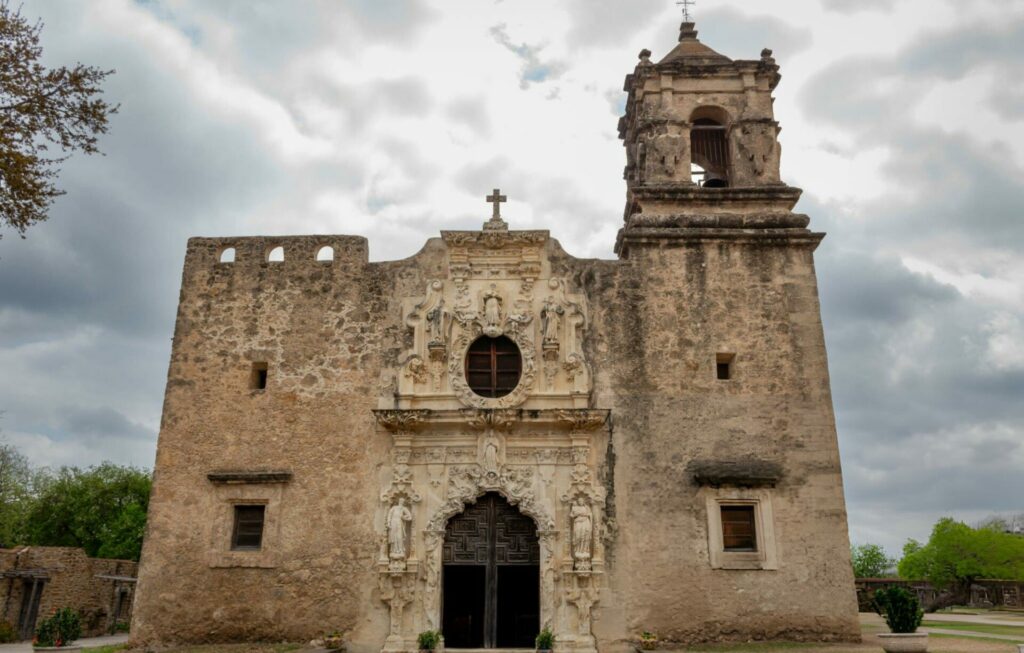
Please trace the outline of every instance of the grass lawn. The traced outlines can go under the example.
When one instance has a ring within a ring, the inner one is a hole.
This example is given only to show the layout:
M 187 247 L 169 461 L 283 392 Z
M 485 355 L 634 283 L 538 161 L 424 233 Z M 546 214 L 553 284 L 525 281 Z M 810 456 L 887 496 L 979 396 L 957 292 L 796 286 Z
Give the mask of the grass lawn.
M 289 653 L 303 648 L 303 644 L 295 643 L 241 643 L 239 644 L 204 645 L 189 646 L 161 649 L 161 653 Z M 132 653 L 124 644 L 87 648 L 83 648 L 83 653 Z
M 1024 643 L 1024 626 L 1012 626 L 977 623 L 953 622 L 926 619 L 922 622 L 922 626 L 951 630 L 966 631 L 999 635 L 1019 636 Z

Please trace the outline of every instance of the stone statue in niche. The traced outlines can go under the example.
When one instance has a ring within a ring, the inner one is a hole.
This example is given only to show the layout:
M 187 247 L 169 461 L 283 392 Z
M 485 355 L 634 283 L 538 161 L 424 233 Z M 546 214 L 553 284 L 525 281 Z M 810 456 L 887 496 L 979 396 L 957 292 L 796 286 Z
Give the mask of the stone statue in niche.
M 543 343 L 557 343 L 559 339 L 560 329 L 562 317 L 566 310 L 550 296 L 545 301 L 541 310 L 541 315 L 543 339 Z
M 443 344 L 445 341 L 445 335 L 444 331 L 447 314 L 448 314 L 444 307 L 444 299 L 442 298 L 436 306 L 426 313 L 426 318 L 428 338 L 428 343 L 432 345 Z
M 497 473 L 499 465 L 498 458 L 498 452 L 499 450 L 498 443 L 493 436 L 489 436 L 485 441 L 483 454 L 484 462 L 484 471 L 490 473 Z
M 399 497 L 398 501 L 389 510 L 386 516 L 386 526 L 388 535 L 389 555 L 392 566 L 403 566 L 408 555 L 407 547 L 408 533 L 408 526 L 412 519 L 412 514 L 407 505 L 405 497 Z
M 483 310 L 485 326 L 492 328 L 500 327 L 501 319 L 501 297 L 497 290 L 495 285 L 491 284 L 490 288 L 483 296 Z
M 593 535 L 593 513 L 583 497 L 578 497 L 570 511 L 570 518 L 572 522 L 572 540 L 573 556 L 577 570 L 590 570 L 591 551 Z

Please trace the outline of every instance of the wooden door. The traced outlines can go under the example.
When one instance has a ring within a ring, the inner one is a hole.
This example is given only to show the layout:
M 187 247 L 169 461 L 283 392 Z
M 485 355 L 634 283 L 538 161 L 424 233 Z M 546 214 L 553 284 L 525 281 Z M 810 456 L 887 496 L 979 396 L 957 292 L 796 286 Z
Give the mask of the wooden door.
M 488 493 L 448 522 L 443 549 L 443 607 L 442 630 L 447 648 L 531 647 L 539 628 L 539 545 L 535 524 L 498 494 Z

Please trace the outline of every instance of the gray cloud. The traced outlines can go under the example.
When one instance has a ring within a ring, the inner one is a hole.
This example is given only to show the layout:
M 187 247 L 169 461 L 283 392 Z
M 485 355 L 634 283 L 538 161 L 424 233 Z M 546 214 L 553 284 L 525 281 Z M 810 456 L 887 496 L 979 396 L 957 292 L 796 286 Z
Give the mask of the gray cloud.
M 495 41 L 520 58 L 523 62 L 520 77 L 520 86 L 524 89 L 535 83 L 539 83 L 558 78 L 565 70 L 565 63 L 553 60 L 542 60 L 540 54 L 543 50 L 543 46 L 524 43 L 515 44 L 509 35 L 505 23 L 490 27 L 490 33 Z
M 570 45 L 581 47 L 600 47 L 609 48 L 623 42 L 629 41 L 631 37 L 656 19 L 665 5 L 659 0 L 632 0 L 625 2 L 618 0 L 570 0 L 568 8 L 572 22 L 567 38 Z
M 758 59 L 762 48 L 767 47 L 773 49 L 777 58 L 785 59 L 809 48 L 814 40 L 811 29 L 795 27 L 774 16 L 766 15 L 749 16 L 729 7 L 717 7 L 710 10 L 700 12 L 697 22 L 700 40 L 720 53 L 735 59 Z
M 848 14 L 862 11 L 873 10 L 878 10 L 891 11 L 895 6 L 897 0 L 823 0 L 823 6 L 827 9 Z

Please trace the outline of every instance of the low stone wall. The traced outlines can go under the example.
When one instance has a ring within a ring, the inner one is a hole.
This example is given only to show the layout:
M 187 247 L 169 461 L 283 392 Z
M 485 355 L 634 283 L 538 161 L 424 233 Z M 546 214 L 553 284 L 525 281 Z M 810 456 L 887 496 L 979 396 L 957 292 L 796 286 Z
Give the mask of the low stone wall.
M 22 547 L 14 549 L 0 549 L 0 590 L 2 598 L 0 605 L 0 621 L 7 621 L 26 638 L 31 636 L 35 623 L 63 607 L 75 608 L 81 617 L 83 636 L 95 636 L 113 631 L 118 623 L 129 625 L 131 619 L 137 564 L 132 561 L 89 558 L 82 549 L 71 547 Z
M 981 579 L 972 584 L 970 607 L 988 608 L 999 607 L 1018 609 L 1024 609 L 1024 582 L 989 579 Z M 932 604 L 941 592 L 926 581 L 909 581 L 892 578 L 862 578 L 855 581 L 859 610 L 863 612 L 873 612 L 872 601 L 875 591 L 892 586 L 906 587 L 915 593 L 923 606 Z

